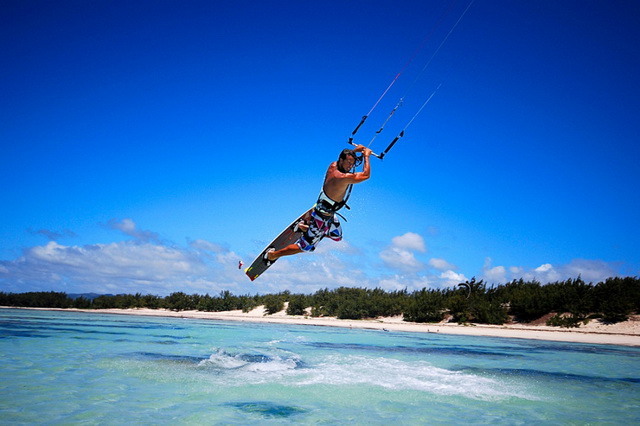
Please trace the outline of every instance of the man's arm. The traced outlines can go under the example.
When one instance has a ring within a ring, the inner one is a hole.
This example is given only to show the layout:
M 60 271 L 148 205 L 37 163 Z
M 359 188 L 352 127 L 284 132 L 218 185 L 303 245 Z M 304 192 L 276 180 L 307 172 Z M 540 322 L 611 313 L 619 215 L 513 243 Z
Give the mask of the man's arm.
M 338 201 L 343 199 L 347 190 L 348 185 L 360 183 L 370 178 L 370 166 L 369 157 L 372 151 L 359 144 L 355 151 L 358 152 L 363 152 L 364 158 L 364 162 L 363 171 L 355 173 L 343 173 L 338 170 L 337 162 L 332 163 L 329 167 L 324 181 L 323 190 L 327 196 L 333 200 Z
M 369 148 L 367 148 L 362 145 L 358 145 L 354 150 L 356 152 L 363 152 L 364 160 L 363 171 L 351 174 L 345 174 L 345 180 L 349 181 L 349 183 L 359 183 L 364 181 L 370 178 L 370 163 L 369 159 L 372 152 Z

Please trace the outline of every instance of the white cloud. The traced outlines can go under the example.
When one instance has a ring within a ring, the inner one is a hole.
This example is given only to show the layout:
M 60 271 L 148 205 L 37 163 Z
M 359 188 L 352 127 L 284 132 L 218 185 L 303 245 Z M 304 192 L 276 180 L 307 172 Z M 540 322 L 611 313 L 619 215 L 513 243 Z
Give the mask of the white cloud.
M 494 283 L 504 283 L 508 280 L 506 278 L 507 272 L 505 266 L 497 266 L 491 268 L 484 271 L 484 276 L 485 280 Z
M 424 265 L 416 259 L 414 253 L 407 250 L 396 247 L 390 247 L 380 252 L 380 257 L 386 266 L 408 272 L 416 272 L 424 268 Z
M 585 282 L 598 282 L 614 276 L 618 275 L 612 266 L 606 262 L 599 260 L 574 259 L 567 264 L 554 266 L 548 263 L 542 265 L 524 274 L 525 279 L 536 280 L 545 283 L 565 280 L 571 278 L 577 278 L 579 275 Z
M 437 280 L 432 277 L 426 276 L 421 276 L 413 275 L 409 276 L 403 275 L 392 275 L 394 276 L 383 277 L 377 282 L 376 286 L 387 291 L 398 291 L 406 288 L 410 291 L 416 290 L 424 288 L 429 288 L 435 285 Z
M 108 228 L 121 231 L 121 232 L 138 240 L 146 242 L 149 241 L 158 241 L 158 234 L 147 230 L 139 230 L 133 220 L 128 218 L 126 218 L 120 221 L 113 219 L 110 220 L 107 225 Z
M 443 259 L 433 258 L 429 260 L 429 265 L 434 268 L 441 271 L 448 270 L 454 270 L 458 268 L 456 266 L 451 264 L 445 260 Z
M 521 278 L 527 281 L 538 281 L 544 284 L 547 283 L 557 281 L 562 279 L 558 271 L 550 264 L 546 263 L 530 270 L 527 270 L 523 268 L 524 272 Z
M 448 286 L 455 285 L 467 281 L 467 279 L 464 274 L 458 273 L 451 270 L 449 270 L 441 273 L 439 278 L 441 279 L 441 284 L 444 286 Z
M 527 281 L 540 281 L 542 284 L 576 278 L 580 276 L 584 281 L 596 283 L 604 280 L 607 278 L 618 275 L 612 266 L 606 262 L 598 260 L 575 259 L 567 264 L 554 265 L 550 263 L 545 263 L 533 268 L 528 269 L 521 266 L 499 266 L 491 267 L 491 258 L 486 258 L 484 267 L 482 273 L 482 279 L 490 283 L 501 284 L 512 280 L 521 278 Z
M 7 283 L 9 291 L 24 291 L 25 285 L 45 290 L 57 289 L 57 291 L 106 293 L 111 292 L 166 294 L 170 292 L 182 290 L 186 286 L 201 281 L 209 276 L 210 267 L 193 251 L 153 243 L 123 242 L 77 246 L 64 246 L 52 241 L 45 245 L 33 247 L 25 251 L 21 257 L 13 261 L 3 261 L 0 266 L 3 274 L 0 278 Z
M 415 256 L 418 252 L 423 253 L 427 251 L 423 237 L 413 232 L 408 232 L 403 235 L 392 238 L 391 245 L 380 252 L 379 256 L 383 261 L 385 266 L 403 272 L 396 275 L 378 278 L 376 286 L 383 288 L 396 290 L 406 288 L 410 290 L 415 290 L 423 288 L 443 288 L 458 284 L 467 280 L 464 274 L 456 272 L 456 266 L 441 258 L 432 258 L 428 261 L 428 265 L 439 273 L 424 273 L 426 265 Z
M 486 257 L 484 265 L 482 274 L 482 278 L 490 283 L 503 283 L 507 282 L 507 269 L 503 266 L 497 266 L 493 267 L 491 266 L 492 260 L 490 257 Z
M 546 273 L 553 270 L 553 266 L 551 264 L 547 263 L 548 264 L 544 264 L 534 269 L 535 272 L 542 273 Z
M 424 268 L 424 264 L 415 258 L 414 251 L 425 252 L 426 248 L 423 238 L 418 234 L 411 232 L 404 233 L 404 235 L 393 237 L 390 246 L 380 252 L 379 257 L 383 260 L 384 264 L 388 267 L 406 272 L 416 272 Z
M 339 241 L 333 241 L 327 238 L 325 238 L 322 243 L 318 244 L 317 249 L 312 254 L 323 254 L 335 252 L 349 253 L 353 254 L 357 252 L 357 249 L 356 249 L 344 239 Z
M 426 248 L 423 237 L 418 234 L 412 232 L 408 232 L 403 235 L 394 237 L 392 239 L 392 246 L 401 249 L 408 250 L 412 250 L 421 252 L 425 252 Z
M 567 275 L 575 278 L 580 275 L 583 280 L 590 282 L 597 282 L 605 280 L 606 278 L 613 277 L 618 275 L 612 266 L 606 262 L 599 260 L 575 259 L 562 268 L 562 272 Z
M 189 242 L 190 247 L 199 250 L 206 251 L 214 253 L 219 253 L 224 251 L 223 247 L 217 244 L 201 239 L 198 239 L 193 241 Z
M 511 266 L 510 268 L 509 266 L 509 271 L 512 276 L 520 276 L 524 273 L 524 269 L 521 267 L 515 266 Z
M 257 282 L 259 292 L 268 293 L 289 290 L 296 293 L 314 293 L 321 288 L 352 287 L 366 287 L 371 284 L 363 270 L 350 264 L 351 255 L 339 250 L 333 252 L 327 249 L 320 250 L 321 245 L 312 253 L 304 253 L 294 256 L 281 258 L 263 275 L 259 277 Z M 348 247 L 341 242 L 328 244 L 323 242 L 324 246 L 346 249 Z

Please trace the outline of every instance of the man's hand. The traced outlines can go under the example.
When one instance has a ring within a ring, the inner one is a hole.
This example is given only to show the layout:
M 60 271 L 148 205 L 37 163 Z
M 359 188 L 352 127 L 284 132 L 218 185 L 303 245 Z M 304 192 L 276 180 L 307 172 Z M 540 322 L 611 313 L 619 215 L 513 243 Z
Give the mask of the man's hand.
M 353 150 L 356 152 L 362 152 L 365 157 L 369 157 L 372 153 L 372 150 L 360 144 L 356 146 L 357 147 Z

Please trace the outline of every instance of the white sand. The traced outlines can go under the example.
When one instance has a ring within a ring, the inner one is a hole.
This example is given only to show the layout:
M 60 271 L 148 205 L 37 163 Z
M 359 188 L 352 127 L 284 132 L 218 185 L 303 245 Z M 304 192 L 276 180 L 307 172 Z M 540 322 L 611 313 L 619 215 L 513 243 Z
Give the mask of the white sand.
M 327 326 L 381 330 L 386 331 L 418 332 L 531 339 L 583 343 L 640 346 L 640 315 L 632 316 L 628 321 L 610 325 L 605 325 L 596 320 L 592 320 L 586 325 L 570 329 L 540 325 L 514 324 L 497 326 L 481 324 L 462 325 L 449 323 L 414 323 L 402 321 L 402 317 L 390 317 L 371 320 L 342 320 L 331 317 L 289 316 L 284 311 L 271 315 L 266 315 L 262 306 L 244 314 L 241 310 L 220 312 L 184 311 L 177 312 L 161 309 L 112 309 L 90 310 L 66 309 L 60 310 L 78 311 L 92 313 L 103 313 L 202 319 L 215 320 Z

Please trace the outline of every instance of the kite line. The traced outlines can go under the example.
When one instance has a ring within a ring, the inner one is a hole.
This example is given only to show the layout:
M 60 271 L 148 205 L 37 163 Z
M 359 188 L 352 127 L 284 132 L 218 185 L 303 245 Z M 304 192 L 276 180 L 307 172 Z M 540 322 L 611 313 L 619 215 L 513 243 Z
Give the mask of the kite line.
M 366 115 L 363 116 L 358 124 L 352 132 L 347 142 L 355 147 L 354 138 L 356 134 L 361 127 L 387 94 L 391 88 L 412 62 L 436 30 L 442 23 L 452 10 L 455 0 L 449 4 L 449 7 L 440 17 L 438 21 L 416 50 L 412 56 L 403 67 L 400 72 L 397 73 Z M 369 147 L 373 142 L 382 132 L 395 113 L 404 102 L 407 95 L 413 88 L 454 31 L 474 2 L 476 0 L 471 0 L 441 42 L 414 80 L 405 91 L 372 138 L 367 146 Z M 422 111 L 430 101 L 441 86 L 442 86 L 442 82 L 431 94 L 401 131 L 381 154 L 371 153 L 382 160 L 399 139 L 403 137 L 406 130 Z

